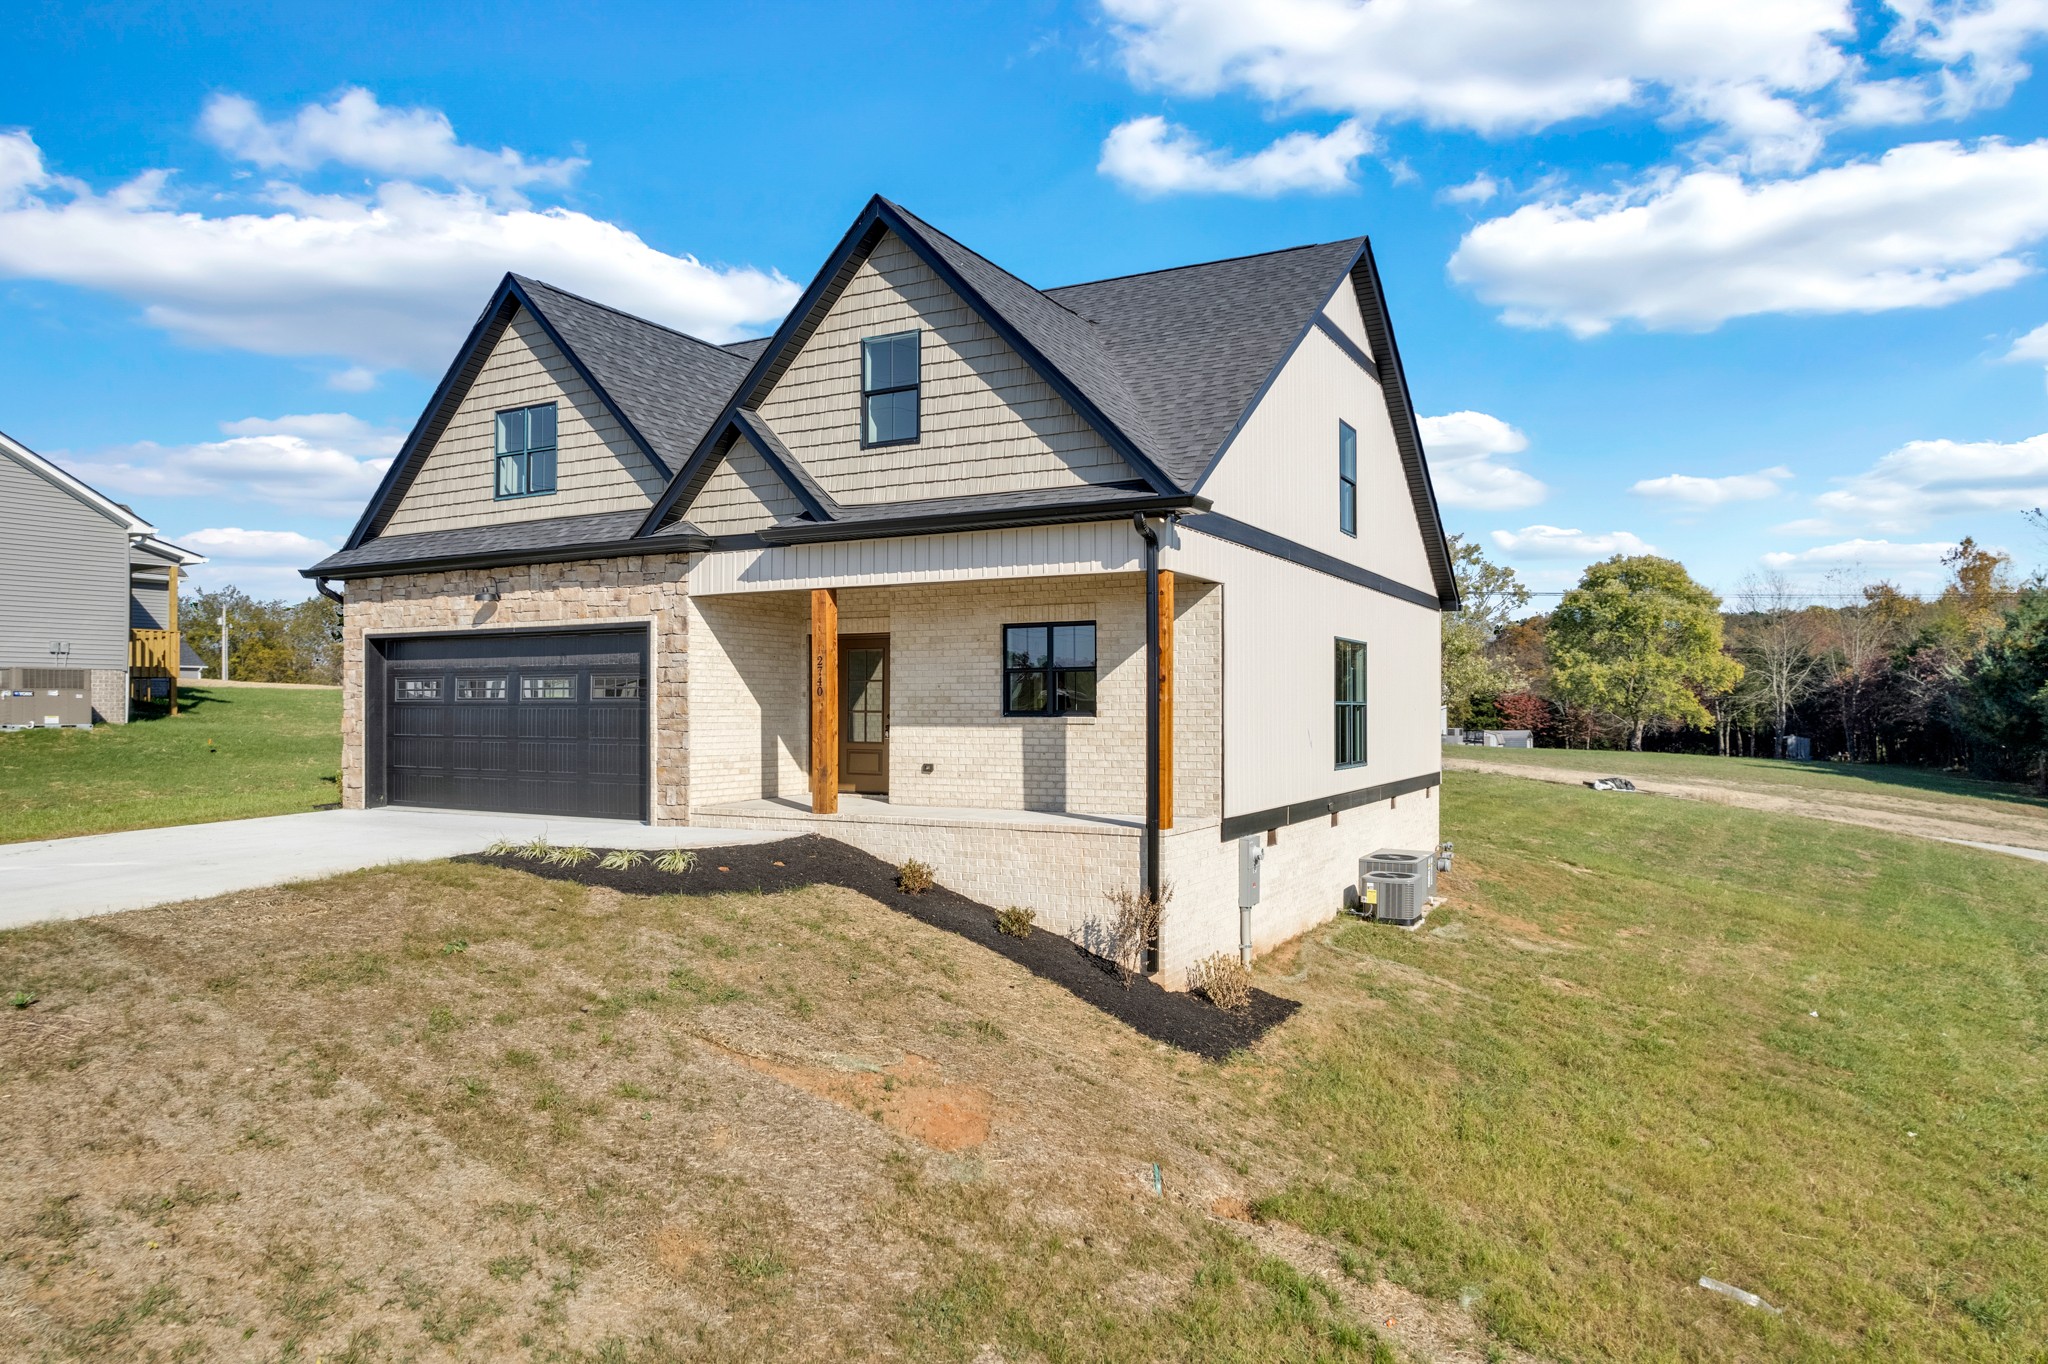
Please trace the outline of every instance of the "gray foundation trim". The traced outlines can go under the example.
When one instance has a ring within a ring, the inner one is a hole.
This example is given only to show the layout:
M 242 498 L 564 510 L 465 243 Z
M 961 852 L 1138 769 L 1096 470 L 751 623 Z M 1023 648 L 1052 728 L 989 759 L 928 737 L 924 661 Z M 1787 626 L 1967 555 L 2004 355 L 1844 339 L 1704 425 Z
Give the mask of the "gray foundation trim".
M 1438 595 L 1407 585 L 1318 550 L 1219 513 L 1199 512 L 1181 516 L 1181 524 L 1186 528 L 1332 576 L 1431 610 L 1444 609 Z
M 1336 795 L 1309 800 L 1248 814 L 1224 817 L 1220 826 L 1220 839 L 1226 842 L 1248 835 L 1283 827 L 1438 786 L 1443 775 L 1438 771 Z

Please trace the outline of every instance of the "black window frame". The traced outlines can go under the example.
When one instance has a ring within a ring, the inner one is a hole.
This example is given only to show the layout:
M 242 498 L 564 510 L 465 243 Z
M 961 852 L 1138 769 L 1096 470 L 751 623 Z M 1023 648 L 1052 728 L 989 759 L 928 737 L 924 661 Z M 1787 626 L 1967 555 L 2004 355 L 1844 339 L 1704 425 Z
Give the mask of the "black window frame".
M 594 702 L 638 702 L 643 698 L 645 689 L 643 677 L 639 673 L 603 672 L 591 672 L 588 683 L 590 700 Z M 611 688 L 618 688 L 615 694 Z
M 1369 759 L 1369 649 L 1366 642 L 1337 636 L 1334 651 L 1333 712 L 1333 752 L 1335 769 L 1342 770 L 1367 766 Z M 1356 699 L 1346 696 L 1346 648 L 1356 650 Z M 1356 741 L 1356 757 L 1347 757 L 1347 740 Z
M 922 368 L 922 328 L 913 328 L 909 330 L 866 336 L 861 339 L 860 360 L 861 374 L 860 443 L 862 450 L 918 443 L 922 434 L 921 386 Z M 913 339 L 913 376 L 911 382 L 870 385 L 869 347 L 875 343 L 899 341 L 906 337 Z M 915 395 L 912 405 L 913 430 L 910 435 L 881 440 L 871 439 L 870 407 L 873 398 L 909 392 Z
M 455 700 L 476 703 L 502 703 L 509 700 L 509 677 L 503 673 L 464 675 L 456 678 Z M 496 694 L 471 695 L 466 691 L 473 686 L 479 686 L 487 691 L 491 683 L 496 683 Z
M 999 631 L 1000 699 L 1003 716 L 1017 718 L 1061 718 L 1069 716 L 1095 717 L 1099 711 L 1100 646 L 1099 626 L 1096 620 L 1006 622 Z M 1090 661 L 1087 667 L 1058 665 L 1054 631 L 1063 628 L 1086 628 L 1090 633 Z M 1011 660 L 1010 631 L 1044 629 L 1046 643 L 1043 663 L 1036 666 L 1013 666 Z M 1067 694 L 1059 685 L 1058 674 L 1085 672 L 1090 675 L 1089 702 L 1085 709 L 1075 707 L 1059 708 L 1060 696 Z M 1013 678 L 1035 674 L 1040 678 L 1043 704 L 1035 709 L 1018 709 L 1012 706 Z
M 519 699 L 522 704 L 542 704 L 575 703 L 578 699 L 577 673 L 570 671 L 548 669 L 521 673 Z M 543 684 L 565 682 L 567 687 L 559 694 L 551 695 L 541 693 Z
M 1340 419 L 1338 424 L 1339 506 L 1339 532 L 1354 538 L 1357 536 L 1358 492 L 1356 430 L 1347 422 Z
M 559 483 L 559 405 L 553 401 L 499 410 L 494 413 L 492 483 L 495 500 L 512 500 L 556 494 Z M 554 440 L 544 445 L 532 444 L 532 413 L 545 408 L 553 413 Z M 516 415 L 523 416 L 522 429 L 525 433 L 520 450 L 503 449 L 505 419 Z M 544 488 L 533 487 L 533 457 L 537 454 L 547 455 L 548 485 Z M 505 492 L 504 471 L 509 461 L 519 472 L 518 491 Z
M 441 702 L 444 694 L 443 677 L 439 675 L 400 674 L 393 677 L 393 700 L 400 703 Z M 408 695 L 406 689 L 429 683 L 432 687 L 431 694 Z

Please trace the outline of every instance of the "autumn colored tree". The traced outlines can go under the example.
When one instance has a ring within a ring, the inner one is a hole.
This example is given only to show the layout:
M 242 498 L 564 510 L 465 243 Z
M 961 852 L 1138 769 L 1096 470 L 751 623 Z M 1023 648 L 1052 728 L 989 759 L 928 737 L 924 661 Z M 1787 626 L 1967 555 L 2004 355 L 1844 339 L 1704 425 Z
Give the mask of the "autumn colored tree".
M 1566 594 L 1550 621 L 1547 637 L 1552 691 L 1563 700 L 1611 718 L 1628 732 L 1630 749 L 1640 750 L 1645 732 L 1655 723 L 1710 729 L 1714 720 L 1699 698 L 1728 692 L 1743 678 L 1743 666 L 1724 652 L 1720 600 L 1672 560 L 1646 555 L 1615 557 L 1588 567 L 1579 586 Z
M 1521 685 L 1523 679 L 1489 653 L 1488 647 L 1514 612 L 1526 606 L 1530 596 L 1511 568 L 1488 561 L 1479 545 L 1455 534 L 1448 541 L 1462 605 L 1461 611 L 1441 614 L 1442 694 L 1450 725 L 1468 725 L 1479 702 Z

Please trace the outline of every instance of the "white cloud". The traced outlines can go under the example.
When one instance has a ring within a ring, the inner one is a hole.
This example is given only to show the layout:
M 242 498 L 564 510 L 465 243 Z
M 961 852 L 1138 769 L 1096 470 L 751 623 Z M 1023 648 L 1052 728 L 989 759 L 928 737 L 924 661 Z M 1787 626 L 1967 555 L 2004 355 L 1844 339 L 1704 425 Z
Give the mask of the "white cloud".
M 222 424 L 227 440 L 176 446 L 144 442 L 64 461 L 67 467 L 89 483 L 133 500 L 195 496 L 268 502 L 311 515 L 355 516 L 370 497 L 403 440 L 401 433 L 375 428 L 347 414 L 308 414 L 271 419 L 251 418 Z
M 438 371 L 449 359 L 502 273 L 516 269 L 712 340 L 732 340 L 782 316 L 800 290 L 777 272 L 707 264 L 692 256 L 666 254 L 619 226 L 562 208 L 505 207 L 473 188 L 438 191 L 395 179 L 361 196 L 319 195 L 273 182 L 263 209 L 215 216 L 163 205 L 160 174 L 105 193 L 51 173 L 28 133 L 0 133 L 0 274 L 100 289 L 140 304 L 146 319 L 187 339 L 269 354 L 337 357 L 361 367 Z
M 2035 271 L 2024 250 L 2048 235 L 2048 139 L 2018 146 L 1990 138 L 1970 147 L 1952 141 L 1906 144 L 1879 157 L 1759 185 L 1719 169 L 1656 177 L 1629 191 L 1532 204 L 1472 228 L 1453 255 L 1449 271 L 1519 326 L 1565 326 L 1583 337 L 1629 320 L 1651 329 L 1706 329 L 1732 318 L 1764 313 L 1844 313 L 1942 305 L 2008 286 Z
M 294 566 L 307 566 L 333 552 L 332 545 L 293 531 L 246 530 L 237 526 L 190 531 L 180 536 L 175 543 L 217 559 Z
M 1774 552 L 1763 554 L 1762 561 L 1769 567 L 1781 569 L 1797 566 L 1899 568 L 1928 568 L 1939 564 L 1940 559 L 1954 548 L 1954 542 L 1897 543 L 1882 539 L 1853 539 L 1796 552 Z
M 1335 192 L 1352 188 L 1355 163 L 1375 146 L 1375 139 L 1357 122 L 1348 120 L 1323 136 L 1303 131 L 1286 134 L 1255 154 L 1239 156 L 1210 147 L 1190 131 L 1153 114 L 1120 123 L 1104 140 L 1098 170 L 1139 193 L 1158 195 L 1177 193 L 1225 193 L 1269 197 L 1292 191 Z
M 1525 527 L 1519 531 L 1495 530 L 1490 534 L 1497 546 L 1508 553 L 1537 558 L 1597 560 L 1618 554 L 1635 555 L 1656 553 L 1655 548 L 1628 531 L 1615 531 L 1602 534 L 1590 534 L 1575 528 L 1570 529 L 1538 524 Z
M 1641 480 L 1632 485 L 1630 492 L 1643 496 L 1679 502 L 1695 508 L 1710 508 L 1734 502 L 1765 500 L 1781 494 L 1783 481 L 1793 478 L 1791 469 L 1780 466 L 1752 473 L 1714 478 L 1676 474 Z
M 1843 521 L 1888 530 L 1910 532 L 1924 527 L 1930 518 L 1947 515 L 1986 516 L 2011 513 L 2048 504 L 2048 433 L 2014 442 L 1964 442 L 1932 440 L 1910 442 L 1882 457 L 1868 471 L 1839 481 L 1839 485 L 1815 498 L 1817 508 Z
M 1438 416 L 1419 418 L 1419 426 L 1438 498 L 1447 506 L 1495 510 L 1530 506 L 1542 502 L 1549 492 L 1545 485 L 1528 473 L 1500 461 L 1499 457 L 1521 453 L 1529 444 L 1525 434 L 1495 416 L 1475 411 L 1460 411 Z
M 1501 191 L 1501 183 L 1489 174 L 1482 172 L 1471 180 L 1442 190 L 1436 196 L 1440 202 L 1462 204 L 1480 204 L 1490 201 Z
M 336 391 L 357 393 L 370 391 L 378 385 L 378 377 L 375 371 L 364 366 L 354 365 L 329 374 L 326 380 L 327 387 Z
M 1369 123 L 1407 119 L 1499 137 L 1632 106 L 1714 126 L 1724 140 L 1750 149 L 1772 167 L 1798 163 L 1819 146 L 1810 115 L 1793 100 L 1816 96 L 1858 69 L 1840 46 L 1856 37 L 1848 0 L 1374 0 L 1260 0 L 1104 0 L 1128 72 L 1137 82 L 1199 97 L 1241 90 L 1282 109 L 1344 112 Z
M 2008 358 L 2017 360 L 2048 361 L 2048 324 L 2043 324 L 2017 340 L 2008 353 Z
M 2048 33 L 2048 3 L 2043 0 L 1885 0 L 1900 20 L 1884 42 L 1889 51 L 1906 53 L 1940 65 L 1938 74 L 1913 80 L 1929 112 L 1955 118 L 2003 102 L 2031 70 L 2019 57 L 2026 47 Z
M 533 162 L 508 147 L 492 152 L 460 143 L 446 114 L 431 108 L 389 109 L 365 88 L 349 88 L 327 105 L 307 104 L 290 119 L 267 122 L 254 102 L 234 94 L 216 94 L 208 100 L 200 120 L 201 133 L 230 156 L 270 170 L 307 171 L 333 162 L 397 179 L 436 179 L 516 197 L 515 190 L 532 185 L 564 185 L 588 162 L 577 157 Z

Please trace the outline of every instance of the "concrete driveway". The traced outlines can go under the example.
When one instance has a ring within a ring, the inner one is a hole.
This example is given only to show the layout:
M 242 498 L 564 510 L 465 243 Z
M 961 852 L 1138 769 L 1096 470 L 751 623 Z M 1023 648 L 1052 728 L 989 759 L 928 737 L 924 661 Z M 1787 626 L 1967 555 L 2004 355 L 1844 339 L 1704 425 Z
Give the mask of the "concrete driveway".
M 361 811 L 329 811 L 0 845 L 0 930 L 41 922 L 92 916 L 316 878 L 390 863 L 431 860 L 478 852 L 500 838 L 524 841 L 541 836 L 556 844 L 649 849 L 721 846 L 766 841 L 788 835 L 717 828 L 658 827 L 623 821 L 386 808 Z

